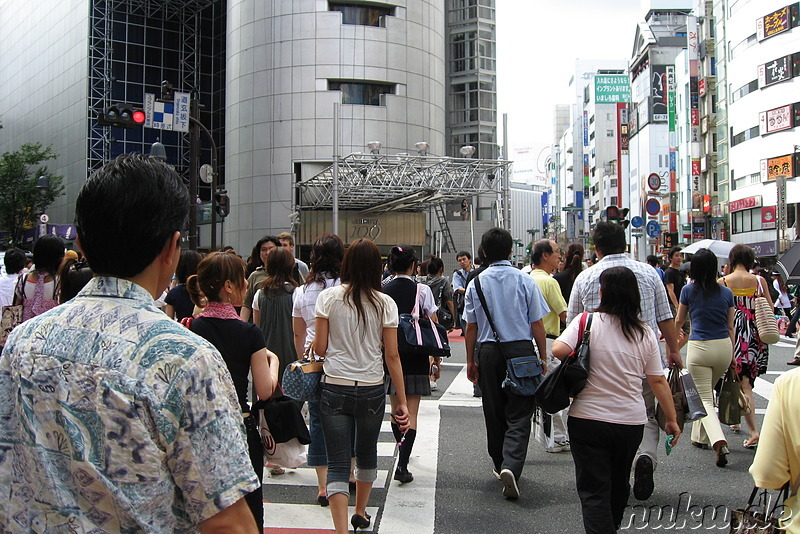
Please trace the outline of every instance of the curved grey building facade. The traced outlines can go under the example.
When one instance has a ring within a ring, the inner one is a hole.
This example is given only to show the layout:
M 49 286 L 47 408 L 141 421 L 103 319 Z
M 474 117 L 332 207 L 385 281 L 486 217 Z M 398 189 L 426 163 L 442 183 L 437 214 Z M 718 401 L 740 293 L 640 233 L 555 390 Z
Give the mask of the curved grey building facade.
M 288 229 L 294 183 L 332 161 L 334 102 L 340 102 L 339 155 L 367 151 L 366 144 L 378 140 L 386 153 L 411 152 L 418 141 L 428 141 L 430 153 L 445 154 L 445 45 L 444 0 L 417 1 L 386 4 L 308 0 L 229 0 L 227 14 L 226 113 L 226 184 L 232 203 L 231 215 L 225 222 L 223 241 L 244 251 L 265 233 L 275 233 Z

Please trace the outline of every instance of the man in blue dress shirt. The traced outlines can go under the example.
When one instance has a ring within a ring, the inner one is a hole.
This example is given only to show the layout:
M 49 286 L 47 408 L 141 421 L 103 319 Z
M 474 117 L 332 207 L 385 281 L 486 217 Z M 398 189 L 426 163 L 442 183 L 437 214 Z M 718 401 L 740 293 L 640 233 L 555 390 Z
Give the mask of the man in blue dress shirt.
M 477 293 L 475 282 L 467 286 L 465 298 L 467 371 L 469 380 L 480 385 L 483 394 L 482 401 L 487 434 L 487 447 L 494 464 L 494 476 L 503 482 L 503 496 L 515 500 L 519 495 L 518 483 L 525 461 L 531 429 L 531 420 L 535 405 L 535 397 L 507 393 L 501 385 L 506 376 L 507 362 L 496 342 Z M 494 228 L 482 235 L 481 246 L 488 266 L 478 277 L 500 342 L 523 341 L 534 341 L 543 367 L 546 350 L 546 338 L 542 318 L 550 311 L 545 300 L 534 280 L 511 265 L 509 259 L 514 241 L 506 230 Z M 480 369 L 476 363 L 473 353 L 476 342 L 480 343 L 478 357 Z

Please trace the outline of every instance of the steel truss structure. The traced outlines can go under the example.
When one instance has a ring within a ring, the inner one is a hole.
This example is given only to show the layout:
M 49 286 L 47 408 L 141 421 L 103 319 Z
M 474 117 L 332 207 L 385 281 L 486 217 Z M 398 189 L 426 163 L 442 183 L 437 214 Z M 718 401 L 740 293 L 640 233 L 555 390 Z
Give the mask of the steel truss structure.
M 411 155 L 351 154 L 340 159 L 338 163 L 338 205 L 340 209 L 364 211 L 423 211 L 434 205 L 466 198 L 484 193 L 498 193 L 503 173 L 510 173 L 512 161 Z M 297 192 L 295 210 L 314 210 L 333 209 L 333 178 L 334 166 L 331 165 L 316 175 L 296 184 Z
M 87 103 L 87 112 L 89 120 L 87 166 L 88 174 L 111 159 L 111 146 L 112 138 L 110 129 L 97 124 L 96 113 L 112 104 L 112 63 L 113 57 L 112 34 L 112 13 L 117 12 L 139 15 L 149 19 L 179 20 L 181 24 L 181 69 L 180 90 L 196 92 L 200 89 L 200 56 L 199 52 L 200 30 L 200 12 L 219 0 L 92 0 L 90 12 L 89 59 L 89 89 Z M 182 137 L 179 142 L 182 166 L 188 165 L 188 144 Z

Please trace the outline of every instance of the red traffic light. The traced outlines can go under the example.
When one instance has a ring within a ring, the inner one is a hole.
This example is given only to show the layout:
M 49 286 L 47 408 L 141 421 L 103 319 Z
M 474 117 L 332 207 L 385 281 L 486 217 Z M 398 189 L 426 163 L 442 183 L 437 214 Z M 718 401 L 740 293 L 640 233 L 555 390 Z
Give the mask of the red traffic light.
M 146 120 L 146 114 L 141 108 L 141 106 L 126 104 L 118 104 L 110 106 L 104 111 L 97 112 L 98 121 L 99 125 L 126 128 L 134 128 L 142 126 Z
M 142 124 L 144 123 L 146 119 L 146 114 L 143 112 L 145 111 L 137 110 L 133 112 L 132 117 L 134 123 L 138 124 Z

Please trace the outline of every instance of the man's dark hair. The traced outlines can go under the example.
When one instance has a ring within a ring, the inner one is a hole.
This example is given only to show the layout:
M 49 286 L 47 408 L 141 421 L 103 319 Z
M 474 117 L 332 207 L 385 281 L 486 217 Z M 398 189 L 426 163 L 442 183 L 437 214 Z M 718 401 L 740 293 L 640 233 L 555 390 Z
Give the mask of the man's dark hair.
M 674 255 L 682 250 L 682 248 L 678 246 L 673 246 L 675 247 L 670 248 L 667 256 L 670 261 Z
M 24 253 L 20 249 L 12 248 L 5 252 L 4 262 L 6 274 L 16 274 L 23 270 L 27 262 L 27 259 Z
M 541 239 L 534 243 L 531 255 L 531 261 L 533 265 L 538 265 L 541 263 L 544 252 L 545 253 L 553 254 L 552 241 L 549 239 Z
M 470 260 L 472 260 L 472 256 L 471 256 L 470 252 L 464 250 L 457 252 L 456 256 L 457 260 L 458 258 L 464 256 L 468 258 Z
M 481 240 L 481 246 L 485 258 L 488 263 L 504 260 L 507 260 L 510 256 L 513 244 L 513 240 L 509 232 L 501 228 L 492 228 L 484 233 Z
M 601 221 L 596 224 L 593 234 L 593 240 L 595 248 L 604 256 L 612 254 L 616 254 L 625 252 L 626 246 L 625 230 L 621 225 L 611 222 Z
M 648 255 L 646 259 L 646 262 L 650 265 L 654 267 L 658 267 L 659 265 L 659 260 L 658 256 L 654 255 Z
M 444 264 L 442 259 L 433 255 L 427 262 L 427 274 L 431 275 L 435 275 L 444 269 Z
M 138 154 L 127 154 L 118 157 L 93 173 L 85 183 L 76 200 L 75 217 L 78 238 L 89 265 L 95 274 L 129 278 L 140 273 L 153 262 L 175 232 L 182 229 L 187 218 L 190 204 L 188 190 L 174 168 L 159 160 Z

